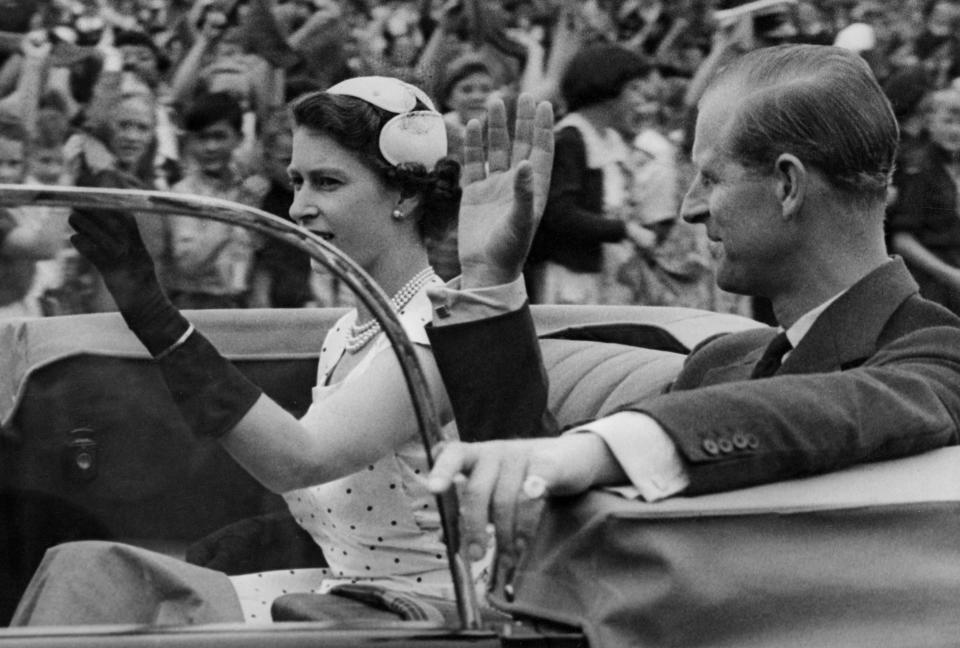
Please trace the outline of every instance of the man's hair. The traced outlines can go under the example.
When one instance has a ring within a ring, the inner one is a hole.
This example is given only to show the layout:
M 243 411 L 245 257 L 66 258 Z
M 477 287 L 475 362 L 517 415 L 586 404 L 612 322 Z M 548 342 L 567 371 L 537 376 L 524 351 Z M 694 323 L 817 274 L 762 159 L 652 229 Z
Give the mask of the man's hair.
M 616 98 L 630 81 L 647 76 L 651 70 L 649 63 L 639 55 L 621 46 L 612 44 L 587 46 L 576 54 L 571 61 L 561 81 L 561 92 L 569 110 L 573 111 Z
M 183 122 L 185 131 L 193 133 L 198 133 L 211 126 L 222 121 L 226 122 L 238 133 L 242 132 L 243 110 L 239 102 L 228 93 L 224 92 L 201 94 L 190 104 L 184 113 Z
M 740 100 L 726 144 L 727 152 L 745 167 L 770 170 L 778 156 L 785 153 L 793 154 L 805 164 L 818 169 L 834 187 L 859 200 L 883 200 L 894 166 L 899 132 L 893 110 L 866 62 L 855 53 L 836 47 L 809 45 L 784 45 L 755 50 L 735 60 L 719 72 L 704 95 L 722 87 L 736 87 Z

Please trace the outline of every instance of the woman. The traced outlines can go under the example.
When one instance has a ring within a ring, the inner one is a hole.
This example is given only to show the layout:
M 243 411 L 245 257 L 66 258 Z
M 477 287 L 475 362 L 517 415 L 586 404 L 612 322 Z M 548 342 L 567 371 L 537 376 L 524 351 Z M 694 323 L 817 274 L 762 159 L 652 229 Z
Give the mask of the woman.
M 100 124 L 72 135 L 64 145 L 64 155 L 69 174 L 78 186 L 160 189 L 164 187 L 155 174 L 154 159 L 156 148 L 156 120 L 155 103 L 152 95 L 144 93 L 123 94 Z M 67 257 L 81 284 L 89 287 L 83 297 L 70 306 L 76 312 L 105 312 L 117 310 L 113 300 L 89 264 L 71 250 Z M 165 245 L 161 222 L 153 217 L 141 221 L 142 236 L 152 254 L 160 255 Z
M 299 422 L 247 381 L 174 309 L 159 289 L 151 262 L 129 216 L 79 212 L 70 219 L 77 232 L 72 241 L 101 270 L 126 322 L 155 358 L 185 419 L 197 433 L 217 437 L 235 459 L 270 489 L 284 494 L 296 519 L 317 539 L 330 565 L 330 572 L 238 579 L 245 618 L 264 621 L 272 598 L 284 591 L 308 591 L 346 580 L 371 579 L 396 587 L 449 597 L 451 590 L 437 513 L 425 483 L 427 465 L 399 364 L 365 306 L 350 312 L 333 327 L 322 346 L 314 404 Z M 446 159 L 443 119 L 421 91 L 393 78 L 356 78 L 298 100 L 291 109 L 295 123 L 290 174 L 295 193 L 291 217 L 351 255 L 384 288 L 414 342 L 442 422 L 452 424 L 450 408 L 422 327 L 431 318 L 426 288 L 441 285 L 428 266 L 423 236 L 455 215 L 459 198 L 459 165 Z M 157 605 L 164 604 L 166 622 L 239 620 L 237 597 L 213 608 L 190 597 L 182 614 L 170 616 L 169 591 L 223 592 L 224 575 L 129 547 L 80 543 L 51 549 L 24 597 L 12 623 L 34 625 L 109 622 L 158 622 Z M 480 213 L 491 222 L 531 204 L 512 195 L 518 163 L 530 154 L 535 132 L 532 101 L 522 101 L 518 114 L 518 139 L 511 168 L 501 163 L 511 158 L 501 109 L 488 178 L 472 153 L 464 208 L 473 220 Z M 547 154 L 532 189 L 542 206 L 550 162 Z M 109 574 L 110 586 L 77 587 L 98 574 Z M 541 118 L 536 127 L 542 143 L 551 125 Z M 256 591 L 247 585 L 271 581 Z M 138 597 L 124 596 L 135 587 Z
M 648 249 L 657 243 L 655 234 L 640 223 L 635 202 L 635 174 L 639 152 L 631 145 L 641 126 L 641 109 L 655 81 L 653 68 L 638 55 L 618 45 L 590 45 L 574 57 L 563 77 L 561 88 L 569 112 L 556 126 L 556 153 L 549 197 L 543 219 L 533 243 L 527 275 L 535 298 L 539 303 L 578 304 L 626 303 L 630 302 L 629 289 L 617 279 L 617 270 L 635 248 Z

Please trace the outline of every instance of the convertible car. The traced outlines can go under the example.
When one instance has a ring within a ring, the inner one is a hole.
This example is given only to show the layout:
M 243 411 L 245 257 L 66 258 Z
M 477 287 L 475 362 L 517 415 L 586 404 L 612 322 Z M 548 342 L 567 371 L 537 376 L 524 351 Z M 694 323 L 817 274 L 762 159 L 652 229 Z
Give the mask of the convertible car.
M 457 545 L 457 504 L 454 494 L 440 499 L 458 601 L 437 615 L 398 613 L 371 604 L 349 622 L 315 621 L 306 614 L 283 616 L 268 624 L 60 626 L 0 629 L 0 646 L 485 646 L 954 646 L 960 631 L 960 449 L 950 448 L 915 457 L 861 466 L 833 474 L 708 496 L 672 498 L 652 505 L 637 500 L 627 487 L 549 501 L 533 543 L 515 568 L 500 570 L 485 601 L 474 600 Z M 49 546 L 81 539 L 115 540 L 194 560 L 203 546 L 207 562 L 229 573 L 323 564 L 291 524 L 282 500 L 258 485 L 213 442 L 197 440 L 182 423 L 148 355 L 115 313 L 0 321 L 0 622 L 7 624 L 26 583 Z M 550 380 L 549 405 L 562 425 L 616 410 L 627 394 L 657 393 L 667 386 L 692 347 L 709 336 L 759 325 L 745 318 L 682 308 L 542 306 L 533 311 Z M 403 365 L 426 445 L 440 441 L 439 428 L 412 349 L 378 288 L 336 249 L 283 221 L 240 205 L 168 194 L 0 186 L 0 202 L 87 206 L 216 218 L 287 240 L 339 274 L 377 314 Z M 295 415 L 307 410 L 322 336 L 343 311 L 321 309 L 189 311 L 186 315 L 253 381 Z M 229 541 L 242 535 L 244 551 L 231 550 Z

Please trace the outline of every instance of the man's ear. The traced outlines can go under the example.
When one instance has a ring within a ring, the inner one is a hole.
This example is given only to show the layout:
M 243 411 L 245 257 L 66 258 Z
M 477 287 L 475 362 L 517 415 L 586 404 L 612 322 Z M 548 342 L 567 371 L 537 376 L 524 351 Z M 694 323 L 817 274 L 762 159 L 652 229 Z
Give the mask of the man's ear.
M 809 183 L 810 179 L 809 172 L 798 158 L 792 154 L 784 153 L 777 158 L 775 165 L 775 173 L 777 196 L 781 203 L 783 217 L 788 218 L 796 217 L 804 201 L 806 193 L 809 189 Z

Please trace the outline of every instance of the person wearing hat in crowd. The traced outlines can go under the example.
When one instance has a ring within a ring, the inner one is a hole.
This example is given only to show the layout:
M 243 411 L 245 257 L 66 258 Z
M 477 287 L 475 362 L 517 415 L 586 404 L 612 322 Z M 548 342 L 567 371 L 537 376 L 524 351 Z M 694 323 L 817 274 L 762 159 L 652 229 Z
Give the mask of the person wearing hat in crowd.
M 548 202 L 531 250 L 528 277 L 535 302 L 577 304 L 623 303 L 629 290 L 616 280 L 617 261 L 626 261 L 625 256 L 606 244 L 628 243 L 644 249 L 656 243 L 655 233 L 639 223 L 633 201 L 633 187 L 638 151 L 631 145 L 641 128 L 641 107 L 646 103 L 645 90 L 655 70 L 643 59 L 620 45 L 587 46 L 573 57 L 562 79 L 561 89 L 568 112 L 557 124 L 554 165 Z
M 71 218 L 74 245 L 100 269 L 129 327 L 153 355 L 183 416 L 196 434 L 216 438 L 237 461 L 273 492 L 283 493 L 295 519 L 315 538 L 330 568 L 272 572 L 229 581 L 220 573 L 119 544 L 73 543 L 50 549 L 21 602 L 12 625 L 132 622 L 270 621 L 270 601 L 285 591 L 322 591 L 336 584 L 364 581 L 451 598 L 452 586 L 435 500 L 426 487 L 428 462 L 399 362 L 379 324 L 364 304 L 348 312 L 332 327 L 322 344 L 313 403 L 302 419 L 295 419 L 240 374 L 164 296 L 133 220 L 124 214 L 77 211 Z M 550 172 L 552 113 L 549 106 L 520 98 L 513 156 L 502 102 L 494 111 L 488 164 L 479 148 L 468 151 L 462 201 L 459 163 L 448 158 L 443 118 L 423 91 L 391 77 L 358 77 L 300 98 L 291 107 L 295 130 L 289 172 L 294 191 L 291 218 L 351 256 L 391 297 L 391 304 L 414 344 L 441 422 L 454 434 L 452 415 L 423 330 L 432 313 L 426 290 L 443 285 L 428 264 L 423 235 L 453 219 L 458 211 L 496 223 L 519 211 L 541 210 Z M 472 572 L 478 587 L 483 588 L 485 562 L 479 561 Z
M 449 64 L 444 72 L 444 82 L 439 95 L 440 109 L 444 111 L 444 119 L 449 131 L 455 131 L 457 140 L 462 143 L 463 132 L 470 119 L 482 119 L 485 115 L 486 101 L 495 90 L 495 82 L 488 65 L 482 56 L 469 54 L 460 57 Z M 451 146 L 451 153 L 459 153 L 459 149 Z

